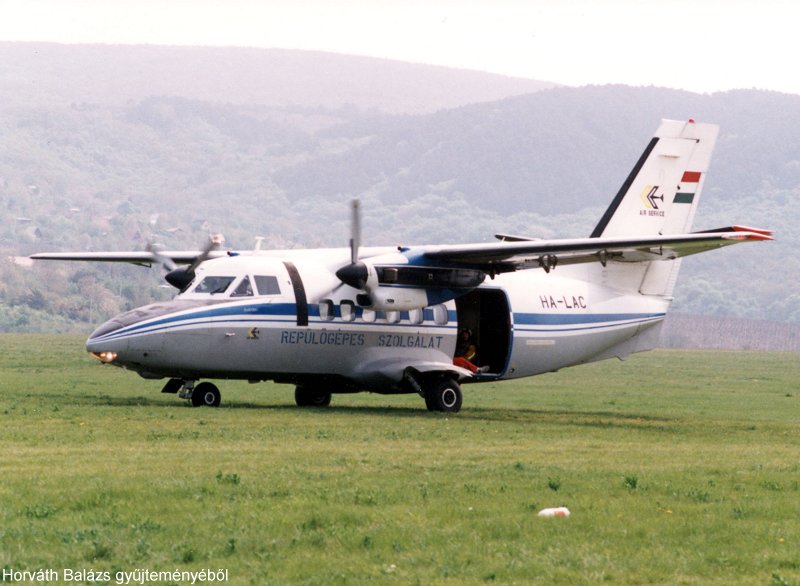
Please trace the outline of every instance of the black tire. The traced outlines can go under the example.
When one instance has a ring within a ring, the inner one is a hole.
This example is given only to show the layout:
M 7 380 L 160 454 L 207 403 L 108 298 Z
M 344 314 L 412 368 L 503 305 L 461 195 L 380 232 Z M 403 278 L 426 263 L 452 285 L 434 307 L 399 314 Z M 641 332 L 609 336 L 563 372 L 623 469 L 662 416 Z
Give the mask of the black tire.
M 433 405 L 433 410 L 451 413 L 455 413 L 459 411 L 462 405 L 462 393 L 460 387 L 456 381 L 448 377 L 444 377 L 433 382 L 426 390 L 426 405 Z
M 221 404 L 221 395 L 219 389 L 212 383 L 206 381 L 195 386 L 192 392 L 191 399 L 192 405 L 196 407 L 202 406 L 217 407 Z
M 434 400 L 426 393 L 423 398 L 424 398 L 427 410 L 430 411 L 434 411 L 438 410 L 437 407 L 435 400 Z
M 297 406 L 304 407 L 326 407 L 330 405 L 332 396 L 331 393 L 320 390 L 315 388 L 298 385 L 295 390 L 295 399 Z

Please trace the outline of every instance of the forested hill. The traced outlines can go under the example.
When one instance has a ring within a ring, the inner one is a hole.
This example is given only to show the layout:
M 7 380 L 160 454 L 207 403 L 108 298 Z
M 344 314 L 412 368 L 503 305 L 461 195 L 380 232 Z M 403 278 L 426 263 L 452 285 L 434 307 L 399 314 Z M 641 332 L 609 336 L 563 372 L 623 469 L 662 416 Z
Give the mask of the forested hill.
M 703 95 L 660 88 L 634 88 L 619 86 L 558 89 L 510 98 L 489 104 L 475 104 L 424 117 L 395 118 L 361 148 L 296 165 L 278 174 L 294 187 L 301 185 L 303 193 L 328 194 L 362 191 L 383 174 L 389 180 L 384 201 L 398 202 L 419 194 L 424 185 L 452 184 L 451 188 L 478 205 L 483 198 L 491 199 L 494 209 L 506 214 L 532 209 L 549 214 L 577 211 L 589 205 L 605 206 L 635 162 L 661 118 L 707 121 L 721 125 L 721 134 L 714 157 L 708 186 L 729 201 L 751 196 L 761 188 L 790 189 L 800 185 L 800 96 L 754 91 L 740 91 Z M 375 135 L 374 121 L 359 121 L 323 131 L 320 136 L 358 138 Z M 408 172 L 389 176 L 389 165 L 396 165 Z
M 143 57 L 151 48 L 121 48 L 139 54 L 111 65 L 77 60 L 90 70 L 81 75 L 59 51 L 115 54 L 117 48 L 44 46 L 48 52 L 29 73 L 14 58 L 39 46 L 0 45 L 0 251 L 4 257 L 46 250 L 140 249 L 153 240 L 169 248 L 198 248 L 209 230 L 224 232 L 232 248 L 251 248 L 254 236 L 266 236 L 265 246 L 346 245 L 348 234 L 347 201 L 356 196 L 363 201 L 366 244 L 487 241 L 497 231 L 548 237 L 588 235 L 644 148 L 662 117 L 716 122 L 722 129 L 695 226 L 702 229 L 741 223 L 777 230 L 777 242 L 743 245 L 687 259 L 676 292 L 675 308 L 686 312 L 800 322 L 800 272 L 797 200 L 800 188 L 800 96 L 748 90 L 705 95 L 663 89 L 616 86 L 547 89 L 488 102 L 476 94 L 470 104 L 465 92 L 453 108 L 377 106 L 404 91 L 422 101 L 414 87 L 445 82 L 452 70 L 409 65 L 401 83 L 385 84 L 382 77 L 396 65 L 357 67 L 363 58 L 319 55 L 301 84 L 282 86 L 280 100 L 258 93 L 236 60 L 252 51 L 263 71 L 279 53 L 246 50 L 181 49 L 187 61 L 215 63 L 204 75 L 164 78 L 164 68 Z M 0 266 L 0 330 L 81 329 L 117 311 L 166 295 L 158 269 L 55 264 L 22 267 L 5 260 Z M 334 93 L 335 80 L 355 80 L 359 83 Z M 497 76 L 487 75 L 485 85 L 499 83 Z M 364 100 L 341 99 L 343 95 L 364 95 Z
M 19 103 L 33 105 L 82 104 L 122 105 L 152 96 L 181 97 L 205 101 L 266 106 L 324 107 L 333 108 L 344 106 L 398 113 L 419 113 L 531 92 L 556 85 L 548 82 L 464 70 L 379 59 L 310 51 L 271 49 L 105 45 L 67 45 L 40 43 L 0 43 L 0 110 Z

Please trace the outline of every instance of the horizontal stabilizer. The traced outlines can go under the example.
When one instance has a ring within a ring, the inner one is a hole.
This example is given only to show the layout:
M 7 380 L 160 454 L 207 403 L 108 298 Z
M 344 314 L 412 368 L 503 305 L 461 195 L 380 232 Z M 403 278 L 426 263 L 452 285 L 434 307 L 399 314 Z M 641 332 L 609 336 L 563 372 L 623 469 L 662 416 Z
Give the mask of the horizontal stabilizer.
M 625 262 L 644 262 L 656 260 L 670 260 L 745 241 L 772 240 L 771 231 L 758 229 L 754 231 L 734 230 L 723 232 L 714 231 L 685 234 L 661 236 L 615 238 L 611 237 L 530 241 L 430 247 L 425 247 L 421 254 L 429 265 L 441 262 L 498 273 L 540 266 L 548 270 L 556 265 L 614 261 Z
M 506 242 L 532 241 L 541 240 L 538 238 L 530 237 L 514 235 L 507 234 L 501 233 L 497 233 L 494 237 L 498 240 Z
M 712 233 L 735 232 L 749 232 L 763 235 L 769 240 L 773 239 L 774 231 L 771 230 L 748 227 L 737 225 L 708 230 L 704 230 L 696 233 Z

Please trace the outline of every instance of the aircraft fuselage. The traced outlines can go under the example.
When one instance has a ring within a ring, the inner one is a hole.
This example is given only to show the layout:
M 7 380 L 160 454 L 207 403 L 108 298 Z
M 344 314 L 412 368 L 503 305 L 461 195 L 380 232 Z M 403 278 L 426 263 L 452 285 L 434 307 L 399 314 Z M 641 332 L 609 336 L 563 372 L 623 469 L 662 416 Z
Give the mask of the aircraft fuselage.
M 348 252 L 342 248 L 316 251 L 282 252 L 279 258 L 268 254 L 207 261 L 199 272 L 194 286 L 171 301 L 154 304 L 116 316 L 97 329 L 87 341 L 87 350 L 98 356 L 114 356 L 113 363 L 150 378 L 272 380 L 297 383 L 324 380 L 334 392 L 367 390 L 382 393 L 415 392 L 404 382 L 404 365 L 451 364 L 459 328 L 468 328 L 475 334 L 480 362 L 490 371 L 470 379 L 474 382 L 530 376 L 597 359 L 648 349 L 667 310 L 667 299 L 628 294 L 602 284 L 604 273 L 624 272 L 625 266 L 567 266 L 548 272 L 531 270 L 499 275 L 460 297 L 419 310 L 402 311 L 361 309 L 355 301 L 358 291 L 350 287 L 319 282 L 320 265 L 343 263 Z M 224 292 L 206 288 L 198 292 L 204 279 L 213 284 L 228 282 Z M 269 291 L 262 291 L 261 283 L 270 278 Z

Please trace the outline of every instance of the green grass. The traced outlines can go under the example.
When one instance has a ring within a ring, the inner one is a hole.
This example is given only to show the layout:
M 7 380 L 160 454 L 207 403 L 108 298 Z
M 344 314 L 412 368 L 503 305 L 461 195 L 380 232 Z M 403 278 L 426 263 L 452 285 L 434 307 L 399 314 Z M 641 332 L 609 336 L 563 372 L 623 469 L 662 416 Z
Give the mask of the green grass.
M 465 387 L 464 409 L 456 416 L 427 412 L 416 396 L 335 395 L 331 409 L 297 409 L 289 386 L 220 381 L 224 404 L 220 409 L 195 408 L 159 391 L 162 383 L 99 364 L 84 353 L 79 337 L 1 335 L 0 344 L 0 568 L 125 570 L 228 569 L 231 584 L 480 584 L 485 583 L 610 584 L 800 584 L 800 355 L 788 354 L 660 351 L 634 356 L 625 364 L 610 360 L 522 381 Z M 538 519 L 538 509 L 566 504 L 573 513 L 568 519 Z

